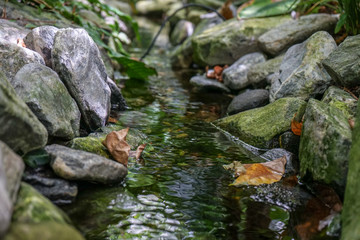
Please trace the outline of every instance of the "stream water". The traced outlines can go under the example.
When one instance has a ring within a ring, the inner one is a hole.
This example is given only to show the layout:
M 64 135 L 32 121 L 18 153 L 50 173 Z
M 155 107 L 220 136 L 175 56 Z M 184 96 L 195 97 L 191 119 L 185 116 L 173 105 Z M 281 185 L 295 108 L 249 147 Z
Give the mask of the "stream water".
M 219 118 L 230 100 L 228 96 L 193 92 L 188 82 L 191 76 L 196 74 L 195 70 L 172 71 L 165 50 L 156 48 L 146 60 L 149 64 L 157 69 L 158 77 L 151 77 L 149 82 L 127 80 L 122 91 L 131 109 L 118 115 L 119 121 L 126 126 L 138 129 L 145 133 L 154 150 L 145 156 L 145 165 L 130 163 L 129 174 L 123 183 L 115 186 L 89 185 L 80 186 L 79 195 L 75 203 L 64 208 L 74 223 L 88 239 L 256 239 L 300 239 L 303 231 L 307 233 L 313 231 L 310 236 L 317 239 L 332 239 L 323 232 L 318 231 L 312 217 L 318 211 L 327 216 L 329 210 L 316 198 L 290 177 L 278 183 L 266 186 L 237 188 L 229 185 L 235 178 L 221 166 L 236 160 L 248 163 L 256 162 L 258 153 L 256 149 L 251 150 L 213 127 L 210 122 Z M 314 223 L 315 230 L 311 231 Z

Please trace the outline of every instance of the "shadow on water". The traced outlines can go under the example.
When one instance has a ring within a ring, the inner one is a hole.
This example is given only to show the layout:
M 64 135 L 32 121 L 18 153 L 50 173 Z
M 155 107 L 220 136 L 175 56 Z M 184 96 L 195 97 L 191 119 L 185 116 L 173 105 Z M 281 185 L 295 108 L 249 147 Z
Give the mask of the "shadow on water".
M 204 94 L 192 92 L 188 82 L 190 77 L 197 73 L 193 70 L 172 71 L 165 53 L 156 50 L 145 60 L 151 65 L 157 68 L 159 76 L 151 78 L 149 82 L 127 80 L 122 91 L 131 109 L 118 115 L 118 119 L 126 126 L 139 129 L 148 135 L 153 150 L 145 156 L 145 165 L 134 163 L 129 164 L 129 174 L 124 183 L 116 186 L 81 185 L 76 203 L 65 208 L 76 226 L 84 233 L 87 239 L 247 239 L 298 239 L 295 229 L 305 205 L 313 196 L 305 191 L 301 186 L 282 182 L 267 186 L 237 188 L 229 186 L 234 178 L 221 167 L 235 160 L 250 162 L 256 154 L 243 147 L 213 127 L 210 122 L 220 117 L 230 100 L 228 96 L 212 94 Z

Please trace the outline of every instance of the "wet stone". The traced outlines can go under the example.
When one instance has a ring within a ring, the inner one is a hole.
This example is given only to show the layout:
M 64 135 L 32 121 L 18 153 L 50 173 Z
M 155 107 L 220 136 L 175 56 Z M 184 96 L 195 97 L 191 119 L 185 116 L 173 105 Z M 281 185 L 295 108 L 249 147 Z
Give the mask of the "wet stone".
M 120 89 L 119 88 L 113 80 L 108 77 L 107 78 L 107 83 L 110 89 L 111 93 L 111 109 L 122 111 L 126 110 L 128 107 L 126 101 L 123 96 Z
M 227 112 L 230 116 L 231 115 L 247 110 L 264 106 L 269 103 L 269 91 L 267 90 L 262 89 L 258 89 L 256 90 L 249 90 L 242 93 L 235 97 L 232 101 L 228 107 Z
M 298 154 L 299 151 L 300 137 L 289 131 L 280 135 L 279 139 L 280 147 L 285 149 L 295 154 Z
M 268 161 L 272 161 L 274 160 L 282 157 L 285 156 L 287 161 L 285 168 L 285 173 L 283 173 L 287 176 L 297 174 L 299 169 L 299 164 L 295 155 L 292 153 L 284 149 L 280 148 L 274 148 L 259 156 L 262 158 L 267 160 Z
M 214 79 L 210 79 L 205 76 L 206 75 L 203 75 L 199 76 L 195 76 L 190 79 L 190 83 L 194 86 L 195 86 L 198 91 L 209 92 L 220 92 L 229 93 L 230 91 L 224 84 Z

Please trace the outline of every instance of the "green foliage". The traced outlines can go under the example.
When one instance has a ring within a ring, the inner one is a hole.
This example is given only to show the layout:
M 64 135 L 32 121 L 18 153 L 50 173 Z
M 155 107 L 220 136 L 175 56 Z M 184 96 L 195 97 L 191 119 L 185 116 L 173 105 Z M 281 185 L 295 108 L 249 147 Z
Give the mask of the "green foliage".
M 317 13 L 319 13 L 321 9 L 325 7 L 332 10 L 332 11 L 337 12 L 339 11 L 336 0 L 301 0 L 298 5 L 296 9 L 297 11 L 303 15 Z
M 360 33 L 360 0 L 338 0 L 341 11 L 341 15 L 335 30 L 336 33 L 340 31 L 341 27 L 343 27 L 344 26 L 346 31 L 350 34 L 356 35 L 356 34 Z
M 255 0 L 250 6 L 246 7 L 241 11 L 240 10 L 239 17 L 242 18 L 263 17 L 265 17 L 279 15 L 285 14 L 291 12 L 296 6 L 298 2 L 298 0 L 284 0 L 276 2 L 272 0 Z

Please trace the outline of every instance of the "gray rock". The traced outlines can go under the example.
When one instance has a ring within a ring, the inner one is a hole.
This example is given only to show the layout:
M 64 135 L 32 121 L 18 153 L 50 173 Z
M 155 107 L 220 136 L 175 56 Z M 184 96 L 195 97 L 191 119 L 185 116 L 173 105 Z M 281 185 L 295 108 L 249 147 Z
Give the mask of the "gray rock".
M 30 30 L 20 26 L 14 22 L 6 20 L 7 19 L 0 19 L 0 40 L 4 40 L 14 44 L 16 44 L 18 39 L 23 39 L 30 31 Z
M 107 83 L 111 91 L 111 108 L 114 109 L 122 111 L 127 109 L 128 107 L 124 98 L 121 92 L 121 91 L 113 80 L 108 77 L 107 78 Z
M 252 53 L 244 56 L 239 59 L 228 68 L 223 71 L 223 75 L 224 83 L 227 87 L 233 90 L 239 90 L 244 88 L 250 85 L 251 84 L 248 80 L 247 75 L 248 72 L 250 67 L 255 64 L 256 64 L 267 61 L 262 53 Z
M 0 238 L 5 234 L 10 224 L 13 208 L 13 204 L 15 204 L 17 198 L 17 194 L 20 186 L 21 178 L 25 166 L 21 158 L 10 149 L 7 145 L 0 141 Z
M 268 161 L 272 161 L 274 160 L 282 157 L 285 156 L 287 161 L 285 168 L 285 175 L 288 175 L 295 174 L 298 172 L 298 168 L 299 166 L 293 153 L 289 152 L 284 149 L 280 148 L 274 148 L 261 155 L 260 157 Z
M 247 110 L 264 106 L 269 103 L 269 91 L 267 90 L 262 89 L 259 89 L 255 90 L 250 90 L 240 94 L 234 98 L 228 107 L 227 112 L 227 113 L 231 115 Z
M 176 3 L 176 0 L 155 0 L 149 1 L 145 0 L 141 0 L 136 2 L 136 10 L 137 10 L 139 14 L 152 16 L 153 17 L 160 17 L 171 8 L 172 4 Z
M 282 62 L 277 76 L 273 80 L 270 91 L 270 101 L 289 96 L 296 97 L 306 100 L 324 93 L 331 83 L 331 78 L 325 71 L 320 63 L 324 59 L 336 48 L 336 44 L 331 35 L 323 31 L 314 34 L 307 40 L 303 43 L 292 46 L 286 53 Z
M 45 62 L 46 66 L 52 68 L 51 49 L 52 50 L 55 35 L 58 30 L 58 28 L 51 26 L 39 26 L 41 27 L 34 28 L 24 39 L 24 41 L 26 45 L 26 47 L 40 54 L 43 58 Z
M 287 50 L 288 48 L 297 43 L 304 41 L 314 33 L 318 31 L 327 31 L 332 32 L 338 20 L 337 16 L 326 14 L 313 14 L 311 15 L 303 16 L 296 20 L 292 20 L 276 27 L 270 30 L 259 37 L 259 44 L 262 49 L 267 53 L 273 55 L 277 55 L 282 52 Z
M 326 91 L 321 101 L 337 108 L 343 112 L 345 116 L 349 119 L 354 117 L 355 115 L 357 105 L 357 101 L 353 96 L 352 98 L 351 94 L 339 88 L 334 86 L 330 86 Z
M 210 79 L 205 76 L 206 75 L 202 75 L 200 76 L 195 76 L 190 79 L 190 84 L 191 84 L 196 87 L 196 88 L 198 91 L 209 92 L 222 92 L 229 93 L 230 91 L 224 84 L 214 79 Z
M 124 179 L 127 174 L 127 168 L 123 165 L 119 163 L 105 158 L 95 154 L 69 148 L 60 145 L 53 144 L 44 148 L 50 155 L 52 159 L 50 164 L 56 174 L 64 179 L 97 182 L 107 184 L 120 182 Z
M 280 147 L 284 149 L 297 155 L 298 155 L 300 142 L 300 136 L 295 135 L 295 134 L 290 131 L 289 131 L 280 135 L 279 140 Z
M 16 152 L 23 154 L 35 149 L 43 147 L 47 142 L 48 134 L 46 129 L 27 106 L 16 94 L 14 90 L 4 75 L 0 71 L 0 140 L 4 142 Z
M 194 33 L 194 28 L 195 28 L 194 24 L 188 21 L 184 20 L 180 20 L 175 26 L 172 32 L 171 33 L 170 40 L 171 44 L 175 46 L 180 44 L 183 42 Z
M 52 51 L 53 67 L 67 87 L 70 93 L 76 101 L 80 110 L 83 119 L 89 129 L 93 130 L 105 125 L 110 111 L 110 90 L 106 82 L 107 76 L 104 64 L 101 58 L 99 50 L 94 42 L 84 29 L 73 29 L 69 28 L 59 30 L 56 34 Z
M 47 129 L 49 136 L 58 138 L 71 139 L 79 135 L 80 121 L 80 112 L 75 102 L 68 92 L 65 86 L 61 81 L 56 73 L 51 69 L 43 65 L 34 63 L 26 65 L 18 71 L 13 80 L 12 84 L 17 94 L 28 106 Z
M 228 20 L 213 27 L 206 30 L 192 39 L 192 44 L 194 51 L 194 62 L 203 66 L 209 65 L 232 64 L 241 57 L 247 54 L 260 51 L 257 40 L 258 37 L 265 32 L 274 27 L 289 20 L 289 16 L 280 16 L 282 17 L 259 18 L 240 20 L 234 19 Z
M 351 87 L 355 86 L 359 86 L 360 70 L 360 59 L 358 53 L 360 50 L 360 35 L 355 35 L 357 36 L 347 37 L 344 42 L 340 44 L 338 48 L 329 55 L 322 63 L 326 70 L 331 76 L 335 82 L 341 86 Z
M 41 55 L 29 49 L 19 46 L 15 43 L 11 43 L 5 40 L 0 40 L 0 71 L 4 73 L 10 82 L 11 82 L 16 73 L 25 65 L 29 63 L 34 63 L 45 64 L 44 60 Z
M 351 145 L 351 139 L 352 135 L 348 120 L 340 110 L 330 105 L 314 99 L 310 99 L 305 112 L 299 151 L 300 167 L 300 173 L 302 177 L 308 174 L 316 181 L 331 185 L 337 192 L 338 194 L 343 195 L 345 187 L 348 168 L 348 162 L 349 152 Z
M 267 77 L 268 77 L 277 72 L 278 72 L 280 66 L 283 59 L 283 55 L 274 58 L 254 65 L 249 68 L 247 75 L 247 79 L 250 84 L 254 86 L 266 86 L 267 81 Z

